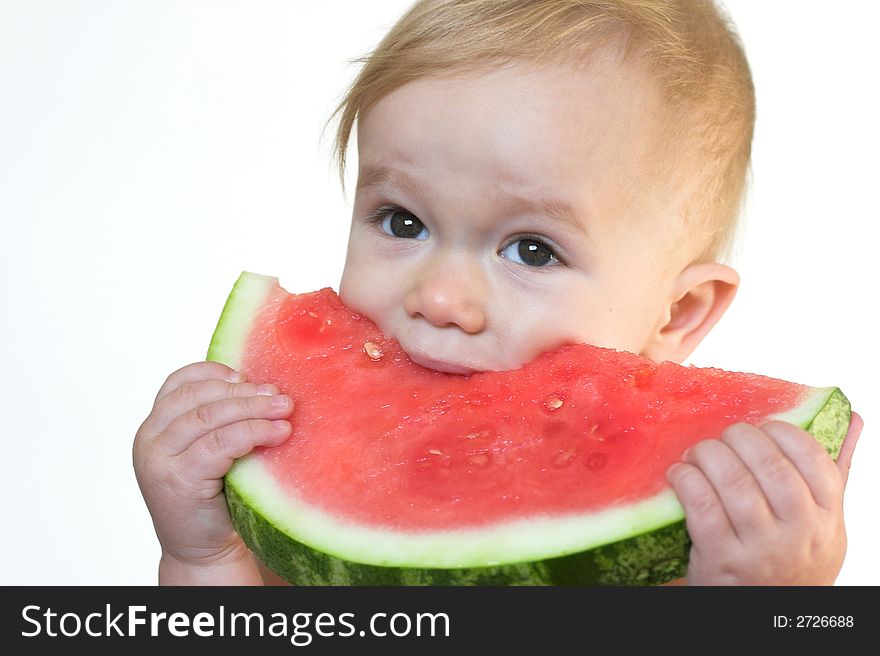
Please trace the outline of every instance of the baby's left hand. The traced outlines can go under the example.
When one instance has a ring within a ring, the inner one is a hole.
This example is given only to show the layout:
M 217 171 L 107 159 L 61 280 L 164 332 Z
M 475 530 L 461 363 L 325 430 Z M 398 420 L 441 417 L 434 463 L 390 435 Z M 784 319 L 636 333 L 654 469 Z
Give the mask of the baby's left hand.
M 770 421 L 758 427 L 743 423 L 731 425 L 723 432 L 720 439 L 703 440 L 684 453 L 683 461 L 670 468 L 666 476 L 685 510 L 687 526 L 692 542 L 686 581 L 693 585 L 832 585 L 841 568 L 846 550 L 846 538 L 843 515 L 843 494 L 854 448 L 863 424 L 859 416 L 853 412 L 848 433 L 836 463 L 810 434 L 795 425 L 780 421 Z

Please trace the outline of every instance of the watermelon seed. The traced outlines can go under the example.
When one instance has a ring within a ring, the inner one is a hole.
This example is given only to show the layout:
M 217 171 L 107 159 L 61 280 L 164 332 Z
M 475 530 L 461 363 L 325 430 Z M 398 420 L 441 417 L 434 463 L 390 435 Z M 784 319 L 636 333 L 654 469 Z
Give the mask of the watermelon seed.
M 430 455 L 418 460 L 425 462 L 422 465 L 420 462 L 420 468 L 425 469 L 431 467 L 436 467 L 438 464 L 444 468 L 450 468 L 451 464 L 451 458 L 438 449 L 432 448 L 425 452 Z
M 308 315 L 313 318 L 318 318 L 318 314 L 312 311 L 311 311 L 307 313 L 309 314 Z
M 368 341 L 363 344 L 363 351 L 369 356 L 371 360 L 375 361 L 379 361 L 382 357 L 383 353 L 379 346 L 373 342 Z
M 569 448 L 557 452 L 552 461 L 553 467 L 562 468 L 570 464 L 574 457 L 575 453 L 574 449 Z
M 562 407 L 564 403 L 562 399 L 554 396 L 548 399 L 545 404 L 549 411 L 554 411 Z
M 488 453 L 479 453 L 469 456 L 468 462 L 472 465 L 479 467 L 483 467 L 487 466 L 490 462 L 490 457 Z

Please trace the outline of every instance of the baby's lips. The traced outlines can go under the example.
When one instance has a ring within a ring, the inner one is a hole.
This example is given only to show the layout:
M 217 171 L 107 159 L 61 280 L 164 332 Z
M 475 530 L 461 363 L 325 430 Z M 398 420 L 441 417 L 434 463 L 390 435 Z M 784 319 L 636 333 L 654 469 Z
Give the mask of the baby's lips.
M 469 375 L 474 373 L 479 370 L 460 363 L 436 359 L 417 353 L 408 353 L 409 358 L 414 362 L 420 366 L 444 373 L 463 375 Z

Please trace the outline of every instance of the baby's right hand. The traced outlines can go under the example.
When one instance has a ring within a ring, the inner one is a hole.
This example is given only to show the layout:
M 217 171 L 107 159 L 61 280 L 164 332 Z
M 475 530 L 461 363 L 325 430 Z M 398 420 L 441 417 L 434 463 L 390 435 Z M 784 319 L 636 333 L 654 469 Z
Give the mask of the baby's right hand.
M 292 428 L 286 419 L 293 409 L 292 398 L 281 394 L 275 385 L 244 382 L 240 374 L 227 366 L 214 362 L 200 362 L 183 367 L 169 376 L 158 393 L 151 412 L 139 429 L 134 441 L 133 458 L 137 480 L 151 515 L 162 550 L 163 561 L 173 560 L 175 571 L 219 570 L 227 562 L 249 559 L 248 569 L 256 571 L 252 558 L 231 523 L 223 490 L 223 478 L 236 459 L 249 453 L 257 446 L 275 446 L 287 440 Z

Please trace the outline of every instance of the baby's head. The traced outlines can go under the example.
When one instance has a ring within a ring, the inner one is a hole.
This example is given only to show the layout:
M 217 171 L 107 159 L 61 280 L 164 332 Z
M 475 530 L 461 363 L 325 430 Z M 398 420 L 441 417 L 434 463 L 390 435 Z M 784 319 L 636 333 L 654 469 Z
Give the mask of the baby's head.
M 734 297 L 738 274 L 720 262 L 732 239 L 748 166 L 755 103 L 748 66 L 735 37 L 711 4 L 692 0 L 422 0 L 399 21 L 371 55 L 339 109 L 337 151 L 343 172 L 349 137 L 357 125 L 358 175 L 347 259 L 339 290 L 344 303 L 372 319 L 419 363 L 449 372 L 514 368 L 561 344 L 583 342 L 640 353 L 656 360 L 683 361 L 718 320 Z

